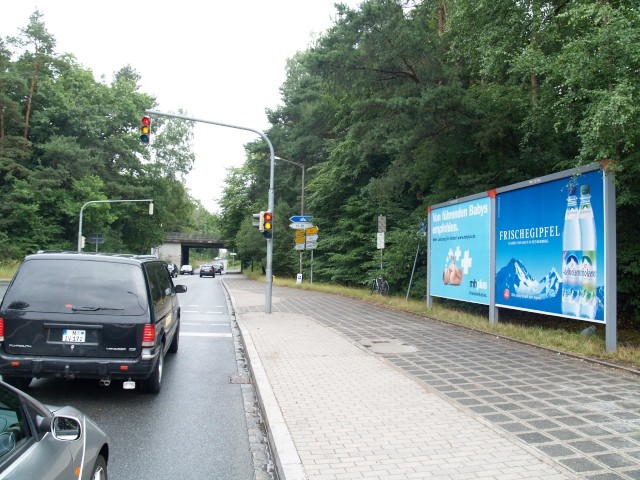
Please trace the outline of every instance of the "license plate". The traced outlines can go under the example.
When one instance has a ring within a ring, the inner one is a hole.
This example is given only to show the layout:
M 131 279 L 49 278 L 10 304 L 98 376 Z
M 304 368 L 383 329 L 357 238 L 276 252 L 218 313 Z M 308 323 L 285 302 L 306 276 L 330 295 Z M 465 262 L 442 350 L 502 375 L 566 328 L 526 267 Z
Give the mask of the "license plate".
M 62 341 L 70 343 L 85 343 L 86 339 L 86 330 L 64 329 L 62 335 Z

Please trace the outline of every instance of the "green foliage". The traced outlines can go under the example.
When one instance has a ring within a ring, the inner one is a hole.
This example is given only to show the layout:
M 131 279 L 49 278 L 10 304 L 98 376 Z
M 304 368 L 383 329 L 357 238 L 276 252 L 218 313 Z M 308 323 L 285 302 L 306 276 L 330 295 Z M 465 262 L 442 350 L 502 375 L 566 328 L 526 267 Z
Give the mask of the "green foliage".
M 152 144 L 147 147 L 141 145 L 138 139 L 139 122 L 144 110 L 154 106 L 154 98 L 138 91 L 139 75 L 128 65 L 115 73 L 111 85 L 95 81 L 91 71 L 81 68 L 70 54 L 56 55 L 54 37 L 47 31 L 41 14 L 37 10 L 17 36 L 0 40 L 0 255 L 14 260 L 40 249 L 76 249 L 80 212 L 83 205 L 92 200 L 120 200 L 153 198 L 156 208 L 153 216 L 148 215 L 146 202 L 91 204 L 83 213 L 83 233 L 101 233 L 106 239 L 100 250 L 139 253 L 146 252 L 163 242 L 166 232 L 193 229 L 200 231 L 215 231 L 219 226 L 216 219 L 188 196 L 183 181 L 192 166 L 194 156 L 191 150 L 192 125 L 184 122 L 154 119 Z
M 282 92 L 283 104 L 267 113 L 272 126 L 267 133 L 278 155 L 306 165 L 305 213 L 314 215 L 320 228 L 318 247 L 314 253 L 314 278 L 349 285 L 365 284 L 382 269 L 396 294 L 408 290 L 420 239 L 416 234 L 428 206 L 599 160 L 617 175 L 618 311 L 627 321 L 640 322 L 640 302 L 632 289 L 640 280 L 635 220 L 640 201 L 639 105 L 640 79 L 640 10 L 634 1 L 596 2 L 589 0 L 473 0 L 424 0 L 416 3 L 399 0 L 366 0 L 356 11 L 338 4 L 335 24 L 309 48 L 290 59 Z M 241 178 L 233 177 L 234 221 L 260 210 L 266 196 L 268 155 L 265 147 L 254 143 Z M 277 165 L 276 206 L 290 208 L 285 216 L 297 214 L 299 179 L 297 170 Z M 410 295 L 424 295 L 426 250 L 423 246 L 418 256 Z M 376 247 L 375 219 L 378 214 L 387 214 L 388 229 L 382 259 Z M 291 276 L 297 271 L 295 261 L 283 261 Z M 288 245 L 282 253 L 295 260 L 298 254 Z

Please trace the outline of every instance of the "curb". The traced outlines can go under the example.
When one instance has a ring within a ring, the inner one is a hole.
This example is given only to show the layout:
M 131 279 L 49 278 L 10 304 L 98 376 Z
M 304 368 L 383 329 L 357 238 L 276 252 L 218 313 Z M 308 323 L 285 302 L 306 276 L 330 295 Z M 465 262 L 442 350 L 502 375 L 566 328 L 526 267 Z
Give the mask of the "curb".
M 272 388 L 250 334 L 235 311 L 235 297 L 222 281 L 223 287 L 231 300 L 232 310 L 230 314 L 235 318 L 240 334 L 240 338 L 245 350 L 245 357 L 252 376 L 254 386 L 266 426 L 268 439 L 274 458 L 277 473 L 280 480 L 308 480 L 289 430 L 287 426 Z

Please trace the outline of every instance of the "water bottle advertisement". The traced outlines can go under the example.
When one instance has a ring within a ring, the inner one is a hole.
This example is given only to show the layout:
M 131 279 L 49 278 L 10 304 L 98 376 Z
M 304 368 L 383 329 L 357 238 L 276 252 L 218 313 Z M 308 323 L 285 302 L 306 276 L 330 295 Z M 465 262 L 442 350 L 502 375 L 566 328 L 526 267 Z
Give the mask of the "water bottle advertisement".
M 496 306 L 544 313 L 596 322 L 604 322 L 604 196 L 603 173 L 597 170 L 578 175 L 501 193 L 496 196 Z
M 490 235 L 491 205 L 488 196 L 450 206 L 432 209 L 429 216 L 430 242 L 432 265 L 430 273 L 430 294 L 434 296 L 488 305 L 489 301 L 490 257 Z

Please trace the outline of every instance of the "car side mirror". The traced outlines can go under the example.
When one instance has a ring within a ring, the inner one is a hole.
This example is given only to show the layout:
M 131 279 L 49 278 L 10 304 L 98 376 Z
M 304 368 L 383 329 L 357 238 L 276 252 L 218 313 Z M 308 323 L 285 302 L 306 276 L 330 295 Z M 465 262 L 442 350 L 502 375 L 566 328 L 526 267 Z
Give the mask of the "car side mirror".
M 73 441 L 79 439 L 81 435 L 81 426 L 79 421 L 75 418 L 71 417 L 60 416 L 53 419 L 53 434 L 56 439 L 64 441 Z
M 187 286 L 185 285 L 175 285 L 175 289 L 176 293 L 185 293 L 187 290 Z
M 76 418 L 61 416 L 50 418 L 37 416 L 37 422 L 38 428 L 41 433 L 51 433 L 57 439 L 63 441 L 73 441 L 79 439 L 81 435 L 81 429 L 80 422 Z

